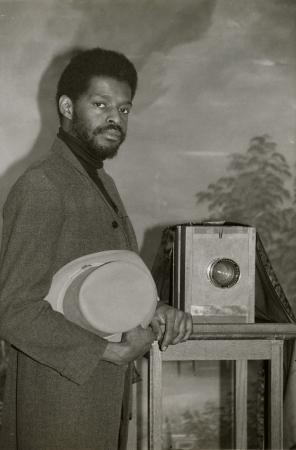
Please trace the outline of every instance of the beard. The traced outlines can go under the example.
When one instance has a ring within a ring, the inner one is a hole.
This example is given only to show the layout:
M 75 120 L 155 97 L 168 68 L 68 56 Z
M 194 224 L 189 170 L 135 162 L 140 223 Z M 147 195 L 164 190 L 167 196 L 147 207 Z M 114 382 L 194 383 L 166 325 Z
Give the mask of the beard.
M 111 124 L 104 126 L 99 126 L 92 130 L 89 129 L 85 124 L 85 123 L 74 116 L 72 122 L 72 134 L 82 142 L 92 152 L 94 156 L 102 160 L 114 158 L 117 155 L 120 145 L 124 142 L 126 135 L 120 126 L 116 124 Z M 98 143 L 98 138 L 109 130 L 115 130 L 120 133 L 120 138 L 114 142 L 110 141 L 105 145 L 99 142 Z

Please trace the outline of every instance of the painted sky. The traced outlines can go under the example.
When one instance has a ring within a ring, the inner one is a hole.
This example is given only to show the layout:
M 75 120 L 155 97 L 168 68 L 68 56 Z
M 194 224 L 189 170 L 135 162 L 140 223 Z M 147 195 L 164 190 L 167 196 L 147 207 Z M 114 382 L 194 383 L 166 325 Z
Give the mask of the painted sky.
M 295 162 L 296 64 L 295 40 L 296 36 L 296 2 L 292 0 L 100 0 L 59 0 L 19 1 L 0 2 L 0 53 L 1 75 L 0 138 L 1 203 L 15 178 L 34 160 L 47 151 L 57 128 L 54 99 L 56 81 L 73 47 L 90 47 L 98 45 L 122 51 L 134 61 L 139 71 L 139 88 L 130 120 L 129 135 L 117 159 L 107 164 L 107 168 L 116 180 L 135 226 L 139 241 L 143 244 L 147 260 L 152 256 L 159 230 L 165 225 L 188 220 L 201 220 L 208 212 L 197 208 L 194 195 L 225 173 L 229 153 L 245 151 L 251 138 L 266 133 L 273 138 L 292 166 Z

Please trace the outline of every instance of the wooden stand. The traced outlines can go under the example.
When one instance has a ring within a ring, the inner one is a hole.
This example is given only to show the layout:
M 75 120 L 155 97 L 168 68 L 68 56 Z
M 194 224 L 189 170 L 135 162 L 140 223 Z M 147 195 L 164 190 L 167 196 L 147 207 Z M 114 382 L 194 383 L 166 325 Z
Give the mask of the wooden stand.
M 269 437 L 270 449 L 279 450 L 283 449 L 283 348 L 284 340 L 296 338 L 296 325 L 292 324 L 198 324 L 195 328 L 190 340 L 168 348 L 164 353 L 159 351 L 158 343 L 154 343 L 150 353 L 149 382 L 149 450 L 167 450 L 162 448 L 162 361 L 235 360 L 235 449 L 247 449 L 247 360 L 268 360 L 270 385 L 270 395 L 268 408 L 269 420 Z

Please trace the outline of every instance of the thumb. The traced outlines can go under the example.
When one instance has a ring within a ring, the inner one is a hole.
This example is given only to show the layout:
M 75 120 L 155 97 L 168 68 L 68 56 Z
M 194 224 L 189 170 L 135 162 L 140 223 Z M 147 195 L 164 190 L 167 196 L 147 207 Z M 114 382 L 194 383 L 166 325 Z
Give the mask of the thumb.
M 161 321 L 158 317 L 154 317 L 151 322 L 150 325 L 155 335 L 157 340 L 159 341 L 162 337 L 163 333 L 161 325 Z

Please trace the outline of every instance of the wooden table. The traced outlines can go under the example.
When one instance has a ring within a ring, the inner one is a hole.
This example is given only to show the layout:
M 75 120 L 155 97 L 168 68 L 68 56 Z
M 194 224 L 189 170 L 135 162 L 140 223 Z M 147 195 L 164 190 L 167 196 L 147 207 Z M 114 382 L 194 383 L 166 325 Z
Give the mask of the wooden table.
M 247 360 L 268 360 L 270 385 L 269 414 L 269 436 L 270 448 L 276 450 L 283 450 L 283 347 L 285 339 L 296 339 L 296 324 L 274 324 L 199 324 L 194 326 L 194 331 L 190 339 L 186 342 L 170 347 L 164 352 L 159 351 L 158 342 L 154 343 L 150 353 L 149 368 L 149 450 L 167 450 L 162 448 L 162 361 L 235 360 L 235 449 L 247 449 Z

